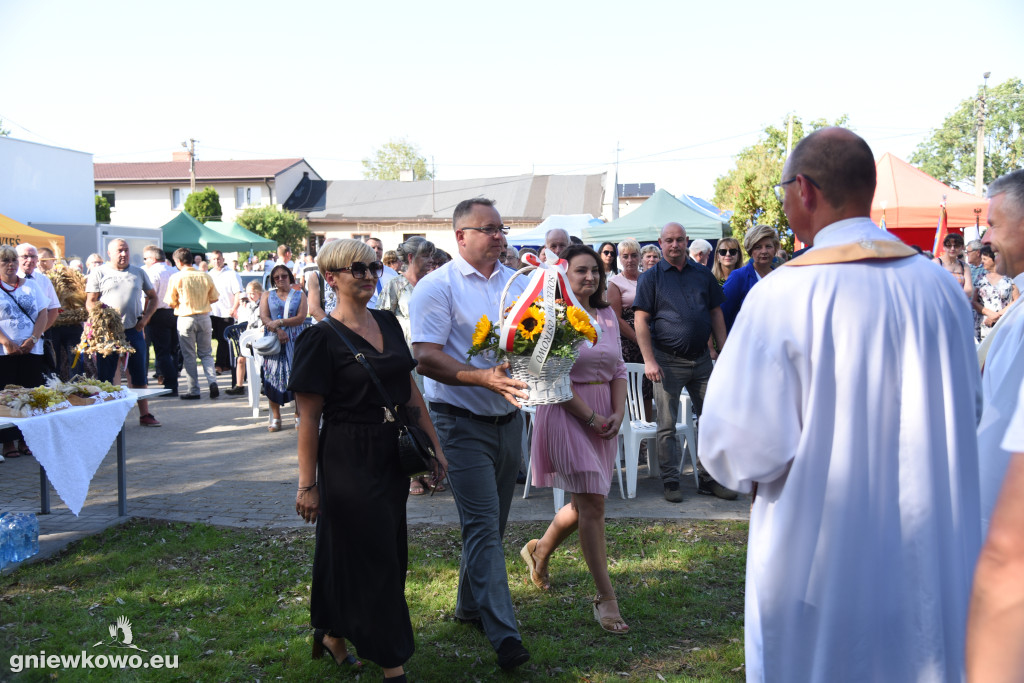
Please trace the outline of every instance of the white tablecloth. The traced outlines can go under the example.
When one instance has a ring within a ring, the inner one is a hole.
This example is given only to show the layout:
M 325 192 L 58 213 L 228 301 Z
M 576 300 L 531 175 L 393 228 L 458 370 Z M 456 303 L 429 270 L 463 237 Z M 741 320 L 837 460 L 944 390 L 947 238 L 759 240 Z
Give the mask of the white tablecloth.
M 74 407 L 36 417 L 22 418 L 9 418 L 5 420 L 20 429 L 26 443 L 41 466 L 58 494 L 77 517 L 87 496 L 91 480 L 122 427 L 125 419 L 137 402 L 137 396 L 132 394 L 127 398 L 114 400 L 90 406 Z

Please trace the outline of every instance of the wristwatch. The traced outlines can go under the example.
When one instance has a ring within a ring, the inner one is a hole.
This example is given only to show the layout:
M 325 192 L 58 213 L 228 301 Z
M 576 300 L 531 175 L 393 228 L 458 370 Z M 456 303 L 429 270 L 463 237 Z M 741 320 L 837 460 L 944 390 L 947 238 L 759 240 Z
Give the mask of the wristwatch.
M 33 344 L 37 343 L 39 340 L 39 338 L 37 336 L 33 335 L 29 337 L 32 341 Z

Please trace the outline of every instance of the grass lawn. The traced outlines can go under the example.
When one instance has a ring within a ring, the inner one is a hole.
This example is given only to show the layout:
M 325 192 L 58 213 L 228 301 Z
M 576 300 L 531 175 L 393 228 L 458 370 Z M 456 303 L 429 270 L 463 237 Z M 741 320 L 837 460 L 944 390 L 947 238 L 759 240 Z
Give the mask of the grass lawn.
M 325 679 L 380 680 L 381 670 L 368 662 L 360 673 L 339 670 L 328 657 L 312 662 L 308 604 L 313 539 L 312 528 L 290 531 L 239 530 L 147 520 L 134 520 L 74 544 L 57 557 L 0 578 L 0 680 L 53 681 L 312 681 Z M 510 524 L 504 541 L 512 595 L 531 661 L 511 674 L 502 673 L 483 634 L 453 620 L 460 541 L 456 527 L 411 527 L 407 595 L 418 649 L 406 667 L 410 681 L 482 681 L 743 680 L 743 587 L 746 522 L 672 522 L 609 520 L 608 532 L 612 578 L 630 633 L 622 637 L 605 633 L 593 619 L 590 600 L 595 592 L 575 535 L 557 553 L 551 564 L 552 591 L 542 594 L 530 582 L 517 550 L 546 527 L 541 523 Z M 55 668 L 12 673 L 10 655 L 40 654 L 103 654 L 178 655 L 178 669 L 75 670 Z M 109 627 L 123 614 L 131 621 L 135 645 L 149 652 L 108 647 Z

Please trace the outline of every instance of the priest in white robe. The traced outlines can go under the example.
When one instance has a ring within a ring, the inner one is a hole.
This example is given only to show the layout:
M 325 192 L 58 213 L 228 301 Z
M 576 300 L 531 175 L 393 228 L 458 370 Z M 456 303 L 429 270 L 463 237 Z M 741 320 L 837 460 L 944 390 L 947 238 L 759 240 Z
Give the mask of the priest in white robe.
M 799 143 L 787 162 L 779 188 L 791 227 L 812 249 L 764 279 L 749 294 L 710 380 L 699 439 L 700 457 L 713 477 L 730 489 L 755 493 L 751 514 L 746 581 L 746 669 L 748 681 L 954 681 L 963 679 L 965 628 L 972 573 L 980 545 L 978 458 L 975 431 L 981 407 L 971 308 L 951 277 L 871 222 L 868 216 L 875 185 L 874 157 L 865 141 L 845 129 L 819 129 Z

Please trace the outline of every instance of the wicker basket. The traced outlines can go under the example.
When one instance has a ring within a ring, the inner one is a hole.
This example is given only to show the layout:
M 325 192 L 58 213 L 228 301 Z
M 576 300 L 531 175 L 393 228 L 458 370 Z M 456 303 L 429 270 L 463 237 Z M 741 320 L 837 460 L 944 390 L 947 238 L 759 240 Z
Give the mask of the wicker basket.
M 528 386 L 529 398 L 518 402 L 524 406 L 547 405 L 561 403 L 572 399 L 571 383 L 569 374 L 578 357 L 578 347 L 571 357 L 549 356 L 544 360 L 539 377 L 528 370 L 532 358 L 527 355 L 514 355 L 506 352 L 501 354 L 501 358 L 510 362 L 510 374 L 512 378 L 525 382 Z M 505 300 L 512 283 L 518 277 L 536 269 L 534 266 L 526 266 L 514 274 L 505 285 L 499 300 L 499 316 L 503 319 L 505 315 Z
M 510 363 L 510 373 L 513 378 L 524 382 L 528 385 L 529 399 L 520 400 L 521 405 L 527 406 L 546 405 L 560 403 L 573 399 L 569 374 L 578 357 L 578 352 L 570 358 L 548 356 L 543 365 L 540 376 L 534 375 L 529 371 L 530 357 L 506 354 L 506 358 Z

